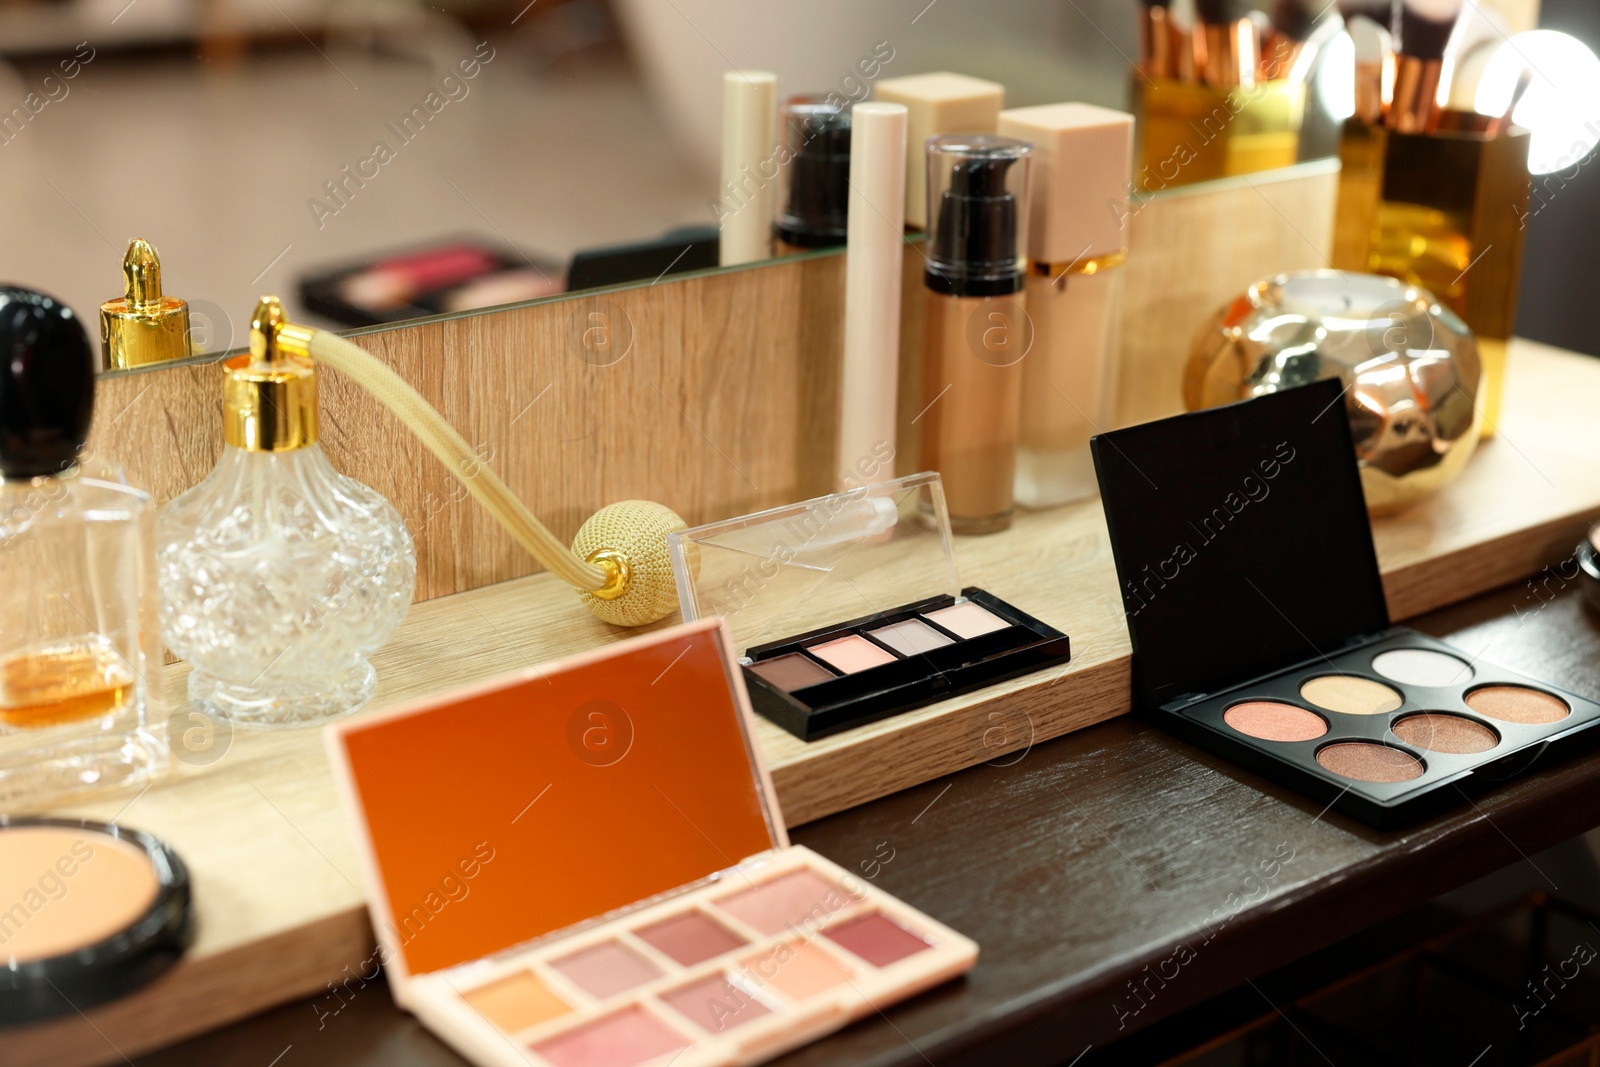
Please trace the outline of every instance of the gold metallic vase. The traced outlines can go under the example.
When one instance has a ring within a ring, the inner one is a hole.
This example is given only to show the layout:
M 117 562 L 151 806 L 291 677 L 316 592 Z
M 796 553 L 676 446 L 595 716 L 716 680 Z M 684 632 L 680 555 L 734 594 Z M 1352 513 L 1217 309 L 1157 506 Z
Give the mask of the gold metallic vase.
M 1197 334 L 1185 372 L 1184 397 L 1188 410 L 1211 407 L 1337 376 L 1347 385 L 1342 408 L 1350 421 L 1369 512 L 1383 515 L 1406 507 L 1457 477 L 1473 454 L 1478 438 L 1479 352 L 1470 329 L 1430 293 L 1390 278 L 1330 270 L 1300 272 L 1263 279 L 1215 314 Z
M 1430 291 L 1464 320 L 1476 335 L 1485 374 L 1481 391 L 1482 433 L 1491 435 L 1499 416 L 1507 346 L 1514 327 L 1524 243 L 1523 225 L 1529 197 L 1528 152 L 1530 133 L 1518 127 L 1490 136 L 1487 117 L 1460 112 L 1445 112 L 1435 133 L 1407 133 L 1375 128 L 1358 137 L 1348 131 L 1341 152 L 1347 166 L 1341 180 L 1334 267 L 1381 274 Z

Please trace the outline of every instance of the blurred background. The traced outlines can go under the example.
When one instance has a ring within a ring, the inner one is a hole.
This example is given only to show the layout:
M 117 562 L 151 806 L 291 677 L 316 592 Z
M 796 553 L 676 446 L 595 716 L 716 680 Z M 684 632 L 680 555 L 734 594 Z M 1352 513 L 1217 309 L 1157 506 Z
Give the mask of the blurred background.
M 380 322 L 541 297 L 615 276 L 571 269 L 585 254 L 627 245 L 687 250 L 672 271 L 714 265 L 721 74 L 732 66 L 776 71 L 780 94 L 834 91 L 853 101 L 871 95 L 860 61 L 878 55 L 881 78 L 949 68 L 1005 83 L 1008 107 L 1070 99 L 1128 108 L 1136 0 L 911 0 L 867 5 L 843 0 L 212 0 L 0 0 L 0 278 L 48 290 L 86 313 L 121 290 L 120 261 L 130 237 L 147 237 L 161 252 L 167 290 L 192 302 L 198 345 L 215 352 L 243 343 L 242 322 L 259 293 L 281 293 L 292 315 L 326 326 L 358 323 L 330 312 L 332 285 Z M 1578 168 L 1530 222 L 1521 333 L 1600 353 L 1600 333 L 1570 299 L 1594 250 L 1597 182 L 1587 168 Z M 424 305 L 411 304 L 372 263 L 399 259 L 424 272 L 480 261 L 496 265 L 494 279 Z M 1544 20 L 1593 43 L 1600 35 L 1593 0 L 1544 0 Z M 1504 13 L 1484 4 L 1493 34 L 1531 27 L 1528 0 L 1503 0 Z M 1303 156 L 1332 154 L 1336 138 L 1306 134 Z

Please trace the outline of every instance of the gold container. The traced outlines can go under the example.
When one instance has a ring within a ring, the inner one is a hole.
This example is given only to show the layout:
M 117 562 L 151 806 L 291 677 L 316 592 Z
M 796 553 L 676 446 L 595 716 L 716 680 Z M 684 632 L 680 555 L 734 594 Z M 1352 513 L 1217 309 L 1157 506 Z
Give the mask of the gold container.
M 1494 137 L 1485 132 L 1490 119 L 1474 114 L 1446 111 L 1436 132 L 1408 134 L 1390 130 L 1372 130 L 1366 151 L 1379 161 L 1375 183 L 1371 174 L 1354 167 L 1342 176 L 1334 267 L 1386 275 L 1427 290 L 1462 318 L 1477 336 L 1484 375 L 1480 394 L 1482 434 L 1491 436 L 1499 416 L 1507 347 L 1514 328 L 1524 242 L 1522 223 L 1529 199 L 1528 131 L 1516 127 Z M 1358 159 L 1362 148 L 1347 132 L 1346 143 Z
M 1283 79 L 1230 88 L 1188 83 L 1166 78 L 1136 79 L 1137 130 L 1141 131 L 1140 169 L 1136 184 L 1147 191 L 1290 166 L 1297 162 L 1306 86 Z
M 1386 277 L 1334 271 L 1304 271 L 1262 279 L 1217 311 L 1195 336 L 1185 374 L 1184 399 L 1188 410 L 1212 407 L 1336 376 L 1346 386 L 1340 406 L 1350 422 L 1367 507 L 1374 515 L 1396 512 L 1433 493 L 1460 475 L 1474 452 L 1479 436 L 1476 400 L 1481 376 L 1478 347 L 1470 330 L 1430 293 Z

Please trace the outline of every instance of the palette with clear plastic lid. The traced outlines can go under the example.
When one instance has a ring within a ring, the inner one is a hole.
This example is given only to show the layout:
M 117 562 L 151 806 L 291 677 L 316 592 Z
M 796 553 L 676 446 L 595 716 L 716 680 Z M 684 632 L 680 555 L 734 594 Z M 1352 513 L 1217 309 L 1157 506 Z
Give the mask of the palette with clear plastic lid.
M 1071 648 L 1067 635 L 983 589 L 961 585 L 939 474 L 926 472 L 673 533 L 668 539 L 684 619 L 721 616 L 728 620 L 755 710 L 802 740 L 812 740 L 1068 661 Z

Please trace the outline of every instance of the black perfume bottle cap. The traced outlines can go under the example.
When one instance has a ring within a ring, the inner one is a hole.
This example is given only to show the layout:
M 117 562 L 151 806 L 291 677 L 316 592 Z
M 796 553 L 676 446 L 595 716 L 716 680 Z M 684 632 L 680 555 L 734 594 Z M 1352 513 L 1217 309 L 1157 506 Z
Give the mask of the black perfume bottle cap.
M 1026 263 L 1023 244 L 1028 228 L 1028 172 L 1034 146 L 1023 140 L 992 135 L 944 135 L 928 139 L 928 215 L 931 223 L 926 255 L 925 286 L 935 292 L 959 296 L 995 296 L 1020 290 Z
M 9 480 L 61 474 L 72 467 L 87 436 L 92 416 L 96 373 L 93 348 L 79 318 L 63 302 L 45 294 L 15 286 L 0 286 L 0 475 Z
M 785 140 L 792 156 L 782 173 L 784 184 L 776 232 L 781 239 L 798 247 L 832 247 L 846 242 L 852 120 L 850 108 L 826 95 L 812 94 L 791 97 L 781 109 Z

